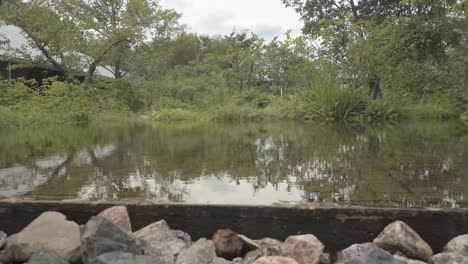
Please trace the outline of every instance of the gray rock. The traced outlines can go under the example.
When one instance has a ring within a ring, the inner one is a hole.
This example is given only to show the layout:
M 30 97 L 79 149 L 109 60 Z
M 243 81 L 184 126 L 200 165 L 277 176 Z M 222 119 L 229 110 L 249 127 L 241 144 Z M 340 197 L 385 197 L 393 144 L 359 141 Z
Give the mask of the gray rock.
M 319 264 L 331 264 L 331 258 L 329 253 L 322 253 L 319 260 Z
M 264 248 L 260 248 L 256 250 L 248 252 L 245 256 L 242 263 L 245 264 L 251 264 L 255 262 L 256 260 L 266 256 L 280 256 L 281 254 L 281 249 L 276 247 L 272 247 L 268 248 L 266 247 Z
M 79 226 L 74 222 L 66 220 L 66 216 L 57 212 L 45 212 L 34 220 L 20 232 L 11 236 L 7 240 L 7 244 L 5 250 L 5 254 L 10 261 L 15 262 L 27 262 L 32 254 L 44 248 L 47 248 L 52 250 L 69 262 L 76 262 L 80 260 L 80 239 Z
M 450 252 L 446 253 L 442 253 L 435 255 L 431 257 L 428 263 L 431 264 L 468 264 L 468 257 L 456 253 Z
M 416 260 L 410 259 L 405 256 L 398 254 L 394 254 L 393 256 L 397 263 L 400 264 L 426 264 L 428 263 L 418 260 Z
M 337 253 L 336 260 L 335 264 L 342 264 L 346 262 L 348 260 L 354 257 L 364 256 L 369 254 L 374 249 L 378 248 L 375 244 L 371 243 L 364 243 L 362 244 L 354 244 L 347 248 L 342 250 Z
M 254 262 L 254 264 L 299 264 L 297 261 L 291 258 L 280 256 L 265 256 L 267 257 L 263 257 Z
M 169 262 L 174 263 L 177 255 L 184 249 L 188 248 L 191 244 L 191 239 L 189 235 L 181 231 L 171 229 L 164 220 L 163 220 L 147 226 L 139 230 L 133 234 L 139 247 L 143 249 L 145 255 L 157 256 Z
M 130 253 L 126 252 L 109 252 L 101 255 L 97 257 L 95 262 L 92 264 L 169 264 L 159 258 L 154 256 L 150 256 L 134 255 Z
M 32 254 L 27 264 L 68 264 L 68 262 L 54 251 L 49 249 L 41 249 L 41 250 Z
M 237 258 L 236 258 L 233 260 L 231 261 L 234 263 L 242 263 L 243 262 L 243 258 L 239 257 Z
M 7 242 L 7 234 L 2 231 L 0 231 L 0 250 L 3 249 L 4 245 L 5 246 Z
M 193 263 L 202 264 L 209 264 L 215 259 L 216 255 L 215 248 L 213 242 L 203 238 L 200 239 L 190 247 L 184 250 L 178 255 L 177 259 L 176 264 L 195 264 Z
M 111 221 L 105 218 L 99 217 L 92 217 L 81 229 L 81 253 L 84 264 L 93 264 L 98 256 L 106 253 L 118 251 L 130 253 L 137 255 L 142 253 L 141 249 L 136 244 L 134 240 Z
M 426 261 L 433 255 L 433 251 L 429 245 L 412 229 L 402 221 L 396 221 L 389 225 L 374 239 L 374 243 L 378 246 L 392 253 L 401 252 L 407 256 L 411 258 L 418 259 Z
M 283 256 L 289 257 L 295 260 L 300 264 L 318 264 L 320 259 L 321 254 L 323 253 L 324 245 L 314 236 L 310 234 L 306 234 L 308 235 L 291 236 L 286 239 L 281 248 Z
M 215 257 L 211 263 L 212 264 L 232 264 L 234 263 L 223 258 Z
M 468 233 L 467 235 L 463 235 L 455 237 L 455 238 L 448 242 L 444 249 L 444 252 L 455 252 L 461 255 L 468 256 Z
M 399 264 L 390 253 L 382 249 L 378 248 L 371 250 L 368 254 L 353 257 L 344 262 L 346 263 L 344 264 Z
M 117 226 L 127 233 L 130 234 L 132 233 L 132 228 L 129 216 L 126 207 L 122 206 L 114 206 L 103 211 L 96 216 L 101 217 L 102 217 L 106 218 L 110 220 Z
M 269 238 L 265 238 L 257 240 L 254 240 L 247 237 L 243 235 L 239 234 L 238 237 L 242 239 L 247 249 L 254 250 L 258 249 L 262 247 L 276 247 L 280 248 L 282 246 L 283 242 L 280 241 L 275 239 Z

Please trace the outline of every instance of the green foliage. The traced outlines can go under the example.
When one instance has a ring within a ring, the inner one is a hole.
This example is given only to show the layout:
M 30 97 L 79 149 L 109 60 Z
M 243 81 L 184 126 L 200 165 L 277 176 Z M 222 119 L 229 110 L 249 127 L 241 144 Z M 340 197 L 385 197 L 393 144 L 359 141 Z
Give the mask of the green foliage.
M 318 87 L 318 88 L 304 93 L 303 95 L 310 109 L 310 117 L 313 119 L 322 119 L 330 121 L 348 120 L 357 115 L 353 110 L 360 105 L 364 104 L 366 98 L 362 90 L 356 89 L 343 89 L 336 87 Z
M 211 119 L 218 122 L 247 122 L 260 121 L 268 119 L 267 113 L 263 109 L 259 109 L 248 105 L 240 106 L 231 104 L 224 106 L 217 109 L 212 113 Z
M 152 121 L 161 122 L 168 122 L 189 121 L 198 121 L 201 119 L 200 115 L 192 111 L 177 108 L 175 109 L 168 109 L 164 108 L 157 111 L 154 111 L 143 117 L 146 119 L 148 119 Z
M 455 101 L 446 96 L 435 95 L 433 96 L 426 96 L 422 98 L 419 102 L 409 107 L 409 114 L 411 118 L 418 119 L 443 120 L 457 118 L 460 114 L 459 110 L 456 105 Z
M 2 108 L 2 120 L 3 126 L 31 126 L 53 124 L 85 124 L 98 118 L 98 116 L 108 113 L 128 112 L 128 108 L 125 101 L 121 101 L 112 88 L 100 88 L 85 86 L 78 84 L 61 82 L 50 79 L 44 81 L 43 85 L 36 85 L 30 82 L 17 81 L 12 83 L 4 81 L 0 82 L 0 105 Z
M 407 117 L 406 109 L 409 104 L 408 100 L 404 94 L 389 93 L 384 95 L 384 97 L 376 100 L 372 99 L 367 100 L 366 105 L 365 111 L 363 116 L 364 120 L 373 122 L 376 121 L 381 121 L 400 120 Z

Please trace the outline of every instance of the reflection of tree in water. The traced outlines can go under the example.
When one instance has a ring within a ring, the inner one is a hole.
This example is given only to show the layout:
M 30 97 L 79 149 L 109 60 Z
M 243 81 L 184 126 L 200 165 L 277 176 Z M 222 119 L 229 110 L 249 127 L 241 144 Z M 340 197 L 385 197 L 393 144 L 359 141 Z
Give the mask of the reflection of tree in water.
M 276 187 L 286 185 L 290 191 L 301 191 L 304 200 L 325 203 L 400 206 L 451 206 L 463 202 L 468 192 L 466 180 L 468 168 L 465 160 L 468 155 L 468 143 L 460 141 L 463 135 L 456 124 L 434 125 L 428 124 L 407 124 L 396 127 L 369 127 L 357 130 L 329 125 L 318 126 L 287 124 L 255 125 L 166 126 L 162 127 L 142 126 L 119 127 L 72 135 L 60 146 L 54 147 L 49 153 L 67 153 L 61 156 L 61 162 L 46 170 L 47 179 L 31 187 L 30 196 L 39 197 L 54 196 L 64 198 L 109 199 L 149 199 L 161 201 L 183 201 L 190 190 L 189 185 L 205 177 L 229 177 L 233 183 L 249 182 L 255 192 L 270 186 Z M 30 159 L 16 159 L 20 164 L 37 175 L 42 170 L 29 165 Z M 0 164 L 10 164 L 16 160 L 10 156 L 0 159 Z M 4 185 L 0 170 L 0 187 Z M 76 137 L 80 137 L 80 143 L 73 142 Z M 47 147 L 41 154 L 47 153 Z M 253 195 L 243 193 L 238 195 Z

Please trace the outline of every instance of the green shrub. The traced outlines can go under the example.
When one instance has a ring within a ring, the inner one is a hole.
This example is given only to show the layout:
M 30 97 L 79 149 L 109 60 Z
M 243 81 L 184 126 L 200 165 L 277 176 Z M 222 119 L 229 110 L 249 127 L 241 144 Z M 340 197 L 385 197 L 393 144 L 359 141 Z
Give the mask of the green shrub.
M 239 106 L 230 104 L 219 108 L 213 111 L 211 118 L 212 120 L 220 122 L 242 122 L 259 121 L 267 119 L 266 116 L 267 112 L 262 109 L 257 108 L 250 106 Z
M 360 89 L 342 89 L 334 86 L 328 87 L 318 87 L 320 88 L 304 92 L 303 96 L 306 102 L 308 115 L 311 119 L 320 119 L 332 121 L 345 120 L 351 119 L 357 115 L 353 110 L 358 106 L 364 104 L 367 98 L 364 91 Z
M 0 129 L 3 128 L 17 127 L 24 123 L 21 116 L 6 107 L 0 106 Z
M 287 97 L 279 97 L 275 96 L 270 98 L 271 103 L 265 110 L 269 112 L 271 116 L 276 117 L 281 120 L 301 120 L 305 119 L 306 113 L 304 101 L 300 97 L 291 95 Z
M 414 119 L 429 120 L 443 120 L 455 118 L 460 114 L 455 101 L 445 95 L 433 95 L 429 96 L 426 96 L 419 100 L 416 104 L 409 106 L 408 111 L 409 116 Z
M 408 105 L 408 101 L 405 94 L 384 94 L 383 98 L 376 99 L 368 98 L 364 114 L 364 119 L 369 122 L 378 121 L 387 121 L 391 120 L 393 121 L 405 118 L 406 113 L 405 112 Z
M 160 122 L 168 122 L 189 121 L 196 121 L 201 119 L 201 118 L 200 114 L 189 110 L 181 109 L 162 109 L 160 110 L 151 112 L 150 114 L 145 117 L 148 118 L 153 121 Z

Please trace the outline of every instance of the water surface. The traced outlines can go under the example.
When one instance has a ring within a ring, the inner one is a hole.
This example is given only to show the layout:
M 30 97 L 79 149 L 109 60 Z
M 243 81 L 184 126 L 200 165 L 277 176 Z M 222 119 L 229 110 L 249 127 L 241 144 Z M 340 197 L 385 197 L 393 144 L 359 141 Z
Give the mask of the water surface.
M 356 125 L 275 123 L 238 125 L 190 124 L 156 125 L 142 124 L 120 124 L 83 127 L 59 127 L 38 129 L 0 130 L 0 197 L 22 197 L 53 200 L 84 199 L 89 200 L 150 200 L 164 202 L 227 204 L 291 204 L 312 202 L 324 205 L 355 205 L 397 207 L 466 207 L 468 199 L 468 129 L 459 123 L 413 123 L 379 126 Z

